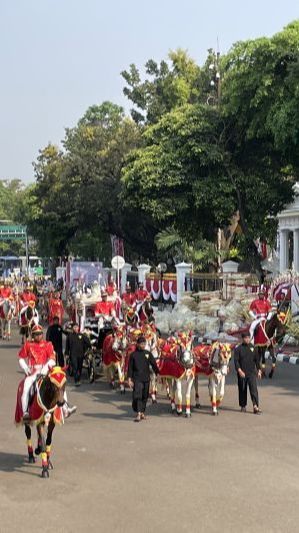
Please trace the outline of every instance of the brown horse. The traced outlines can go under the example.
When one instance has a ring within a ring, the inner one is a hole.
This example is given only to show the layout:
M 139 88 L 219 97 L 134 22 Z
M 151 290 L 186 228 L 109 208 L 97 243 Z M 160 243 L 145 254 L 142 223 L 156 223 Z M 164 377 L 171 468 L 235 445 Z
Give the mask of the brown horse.
M 286 332 L 286 327 L 288 319 L 288 313 L 278 309 L 278 312 L 273 314 L 273 316 L 264 322 L 258 325 L 254 334 L 254 344 L 259 356 L 259 359 L 262 372 L 262 377 L 266 377 L 266 371 L 265 373 L 266 363 L 265 356 L 267 348 L 268 349 L 272 363 L 271 370 L 269 374 L 269 378 L 272 378 L 276 367 L 276 360 L 275 345 L 281 342 Z
M 21 397 L 23 386 L 23 380 L 20 384 L 18 390 L 15 420 L 17 424 L 23 423 L 25 426 L 25 432 L 27 439 L 28 457 L 29 463 L 35 463 L 35 458 L 34 454 L 41 455 L 42 461 L 42 478 L 49 478 L 49 469 L 54 469 L 50 457 L 52 436 L 55 425 L 63 423 L 63 417 L 62 408 L 65 402 L 65 392 L 66 376 L 65 369 L 60 367 L 54 367 L 47 376 L 42 377 L 38 380 L 34 394 L 30 403 L 29 412 L 31 420 L 28 424 L 22 421 Z M 38 445 L 33 453 L 31 437 L 32 432 L 30 424 L 36 424 L 38 437 Z

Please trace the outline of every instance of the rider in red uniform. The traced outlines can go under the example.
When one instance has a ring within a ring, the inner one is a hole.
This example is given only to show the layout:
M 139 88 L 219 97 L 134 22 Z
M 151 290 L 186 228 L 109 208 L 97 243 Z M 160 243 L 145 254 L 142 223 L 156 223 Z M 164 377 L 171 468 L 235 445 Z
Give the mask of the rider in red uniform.
M 21 307 L 28 305 L 28 304 L 32 304 L 32 306 L 35 306 L 37 301 L 36 295 L 31 291 L 29 287 L 26 287 L 23 292 L 24 293 L 21 293 L 19 297 L 21 302 Z
M 21 400 L 23 413 L 23 421 L 29 420 L 28 404 L 30 387 L 36 382 L 38 375 L 47 375 L 50 370 L 56 365 L 55 360 L 56 361 L 54 349 L 52 343 L 43 339 L 43 328 L 39 325 L 35 325 L 32 329 L 32 341 L 26 341 L 19 353 L 19 363 L 26 376 L 24 382 L 24 386 Z M 63 407 L 65 415 L 66 417 L 76 411 L 76 406 L 70 407 L 67 404 L 66 392 L 64 398 L 66 403 Z
M 139 288 L 136 290 L 135 295 L 136 301 L 139 303 L 144 301 L 149 295 L 148 291 L 145 288 L 144 290 L 144 286 L 143 282 L 140 282 L 139 284 Z
M 272 309 L 271 303 L 269 301 L 266 297 L 266 295 L 263 291 L 259 291 L 258 299 L 253 300 L 250 306 L 250 310 L 249 312 L 252 318 L 254 319 L 250 327 L 250 335 L 253 339 L 254 331 L 258 324 L 264 319 L 266 319 L 269 313 Z
M 43 339 L 43 335 L 42 326 L 37 325 L 32 328 L 32 333 L 33 341 L 26 341 L 19 353 L 19 364 L 26 375 L 22 396 L 22 400 L 23 420 L 29 419 L 28 405 L 29 393 L 31 387 L 37 378 L 38 374 L 47 375 L 48 371 L 55 366 L 55 354 L 53 346 L 51 342 L 45 341 Z
M 114 279 L 115 278 L 111 277 L 109 282 L 106 287 L 106 291 L 109 297 L 114 296 L 114 294 L 117 289 L 117 287 L 114 281 Z
M 64 313 L 64 309 L 63 304 L 60 298 L 59 293 L 57 290 L 54 294 L 54 296 L 50 298 L 49 303 L 49 325 L 53 324 L 54 317 L 58 317 L 59 319 L 59 323 L 60 327 L 62 324 Z
M 4 312 L 2 308 L 2 303 L 3 305 L 4 301 L 8 299 L 12 301 L 13 299 L 13 295 L 12 290 L 5 281 L 4 283 L 0 288 L 0 318 L 5 318 Z
M 129 283 L 127 283 L 126 286 L 126 291 L 122 296 L 122 301 L 129 307 L 134 307 L 136 303 L 136 299 L 135 294 L 131 292 L 131 287 Z
M 108 295 L 106 291 L 102 291 L 102 301 L 98 302 L 95 306 L 94 310 L 95 316 L 103 315 L 109 317 L 114 317 L 116 316 L 115 307 L 113 302 L 107 300 Z

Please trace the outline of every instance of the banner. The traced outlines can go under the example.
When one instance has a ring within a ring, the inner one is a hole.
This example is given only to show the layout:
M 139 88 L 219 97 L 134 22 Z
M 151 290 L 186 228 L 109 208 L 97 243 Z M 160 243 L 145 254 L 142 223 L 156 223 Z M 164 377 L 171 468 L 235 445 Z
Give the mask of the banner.
M 125 257 L 124 256 L 124 240 L 115 235 L 111 235 L 112 255 L 112 257 L 117 256 Z
M 103 268 L 103 262 L 80 262 L 74 261 L 69 263 L 69 281 L 71 286 L 77 283 L 81 285 L 86 284 L 90 284 L 94 281 L 101 282 L 104 273 Z
M 162 291 L 163 301 L 171 303 L 171 302 L 175 303 L 177 300 L 177 281 L 173 280 L 163 279 L 162 284 Z M 146 288 L 147 290 L 155 301 L 159 301 L 161 297 L 161 280 L 157 279 L 152 279 L 146 278 Z

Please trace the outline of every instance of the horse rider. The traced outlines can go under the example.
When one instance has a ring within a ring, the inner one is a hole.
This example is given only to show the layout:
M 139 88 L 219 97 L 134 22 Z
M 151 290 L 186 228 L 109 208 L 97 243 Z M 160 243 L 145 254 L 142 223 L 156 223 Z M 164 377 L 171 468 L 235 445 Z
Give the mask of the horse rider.
M 23 392 L 21 400 L 23 413 L 23 422 L 30 420 L 29 409 L 29 395 L 31 387 L 36 381 L 40 375 L 46 376 L 51 369 L 55 366 L 55 354 L 52 343 L 44 340 L 43 337 L 43 328 L 39 325 L 35 325 L 32 329 L 32 341 L 26 341 L 19 353 L 19 363 L 26 376 L 24 382 Z M 65 393 L 65 402 L 63 409 L 65 417 L 69 416 L 76 411 L 76 406 L 70 407 L 67 403 L 67 398 Z
M 13 301 L 13 293 L 11 288 L 9 285 L 5 280 L 4 282 L 0 289 L 0 318 L 5 318 L 2 307 L 6 299 L 7 300 Z
M 36 296 L 31 290 L 29 285 L 27 285 L 24 289 L 24 291 L 19 295 L 20 303 L 21 313 L 26 309 L 29 304 L 33 307 L 35 307 L 37 301 L 37 297 Z
M 148 292 L 144 287 L 144 283 L 142 282 L 141 281 L 138 285 L 138 289 L 135 292 L 135 297 L 137 309 L 137 313 L 143 304 L 146 299 L 150 296 Z
M 98 317 L 102 315 L 105 319 L 110 320 L 116 317 L 115 306 L 113 302 L 112 301 L 108 301 L 108 295 L 105 289 L 101 294 L 102 300 L 96 303 L 94 310 L 94 313 L 96 317 Z
M 268 316 L 272 309 L 271 303 L 266 297 L 266 293 L 261 289 L 258 294 L 258 298 L 252 301 L 249 312 L 250 316 L 254 319 L 250 327 L 250 335 L 251 341 L 254 336 L 254 332 L 257 326 L 264 320 L 266 320 Z
M 55 291 L 53 297 L 50 298 L 49 303 L 49 325 L 52 325 L 54 322 L 54 317 L 58 317 L 60 327 L 62 324 L 63 319 L 64 315 L 64 309 L 62 301 L 60 297 L 60 295 L 59 291 Z
M 110 280 L 107 285 L 106 287 L 106 291 L 108 295 L 108 297 L 114 297 L 117 289 L 117 287 L 113 277 L 111 276 Z
M 28 307 L 29 306 L 35 309 L 37 300 L 36 296 L 31 292 L 29 285 L 27 285 L 22 293 L 21 293 L 19 297 L 20 303 L 20 308 L 19 323 L 21 327 L 25 325 L 26 325 L 27 321 L 25 318 L 25 313 Z
M 132 293 L 130 284 L 128 281 L 126 284 L 126 292 L 122 294 L 122 302 L 128 307 L 135 307 L 136 303 L 136 298 L 134 293 Z

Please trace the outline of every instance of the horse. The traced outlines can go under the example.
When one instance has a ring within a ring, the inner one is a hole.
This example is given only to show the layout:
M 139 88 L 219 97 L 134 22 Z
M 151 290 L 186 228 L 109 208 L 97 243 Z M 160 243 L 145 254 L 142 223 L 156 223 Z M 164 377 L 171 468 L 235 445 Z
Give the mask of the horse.
M 202 373 L 208 376 L 208 384 L 209 392 L 212 408 L 212 413 L 214 416 L 219 414 L 218 410 L 223 399 L 224 395 L 226 376 L 228 372 L 229 364 L 232 354 L 230 345 L 226 343 L 221 343 L 216 341 L 211 345 L 200 345 L 195 348 L 195 353 L 197 370 L 194 383 L 196 395 L 196 403 L 197 407 L 200 407 L 198 400 L 199 396 L 198 391 L 198 376 Z
M 54 468 L 50 458 L 52 439 L 53 432 L 56 424 L 62 424 L 64 420 L 62 408 L 65 402 L 65 391 L 66 377 L 65 368 L 58 367 L 54 367 L 47 376 L 39 378 L 35 385 L 35 389 L 29 406 L 30 422 L 23 422 L 23 415 L 21 403 L 21 399 L 24 383 L 23 379 L 19 385 L 17 396 L 17 402 L 15 416 L 15 421 L 17 425 L 22 424 L 25 426 L 25 433 L 27 440 L 28 459 L 29 463 L 36 463 L 35 455 L 41 455 L 42 461 L 42 469 L 41 478 L 49 478 L 49 470 Z M 35 424 L 37 429 L 38 443 L 34 451 L 31 438 L 32 432 L 30 424 Z
M 141 325 L 145 323 L 152 323 L 155 321 L 154 316 L 154 310 L 149 300 L 145 299 L 145 300 L 141 305 L 137 313 L 138 314 L 139 322 Z
M 166 378 L 171 381 L 171 409 L 173 414 L 181 415 L 183 411 L 183 403 L 182 382 L 186 380 L 185 407 L 185 418 L 191 418 L 191 392 L 195 374 L 195 360 L 192 345 L 192 338 L 191 334 L 181 334 L 174 349 L 170 352 L 165 353 L 163 350 L 157 362 L 159 369 L 159 373 L 162 378 Z M 175 400 L 175 395 L 177 395 L 177 406 Z
M 35 307 L 28 304 L 25 309 L 26 310 L 21 310 L 20 315 L 20 333 L 22 336 L 22 344 L 23 344 L 25 340 L 29 337 L 31 332 L 31 328 L 35 325 L 39 323 L 39 316 L 37 311 Z
M 125 326 L 119 326 L 110 334 L 105 337 L 103 344 L 103 364 L 107 371 L 109 381 L 112 388 L 115 388 L 115 371 L 117 371 L 119 380 L 120 390 L 123 395 L 125 392 L 125 385 L 124 362 L 126 351 L 128 340 L 127 342 L 126 330 Z
M 127 305 L 126 302 L 122 302 L 122 305 L 121 310 L 125 324 L 130 327 L 136 327 L 138 326 L 139 318 L 138 314 L 134 308 Z
M 271 379 L 273 377 L 276 366 L 275 344 L 281 342 L 286 332 L 286 328 L 289 316 L 289 313 L 279 310 L 269 318 L 260 322 L 257 326 L 254 332 L 254 345 L 258 352 L 260 364 L 262 372 L 262 377 L 266 378 L 266 367 L 265 354 L 267 349 L 269 350 L 272 363 L 271 370 L 268 377 Z
M 11 320 L 12 320 L 15 309 L 13 302 L 8 298 L 5 298 L 1 304 L 0 308 L 1 314 L 1 325 L 2 337 L 5 341 L 5 339 L 10 340 L 11 336 Z

